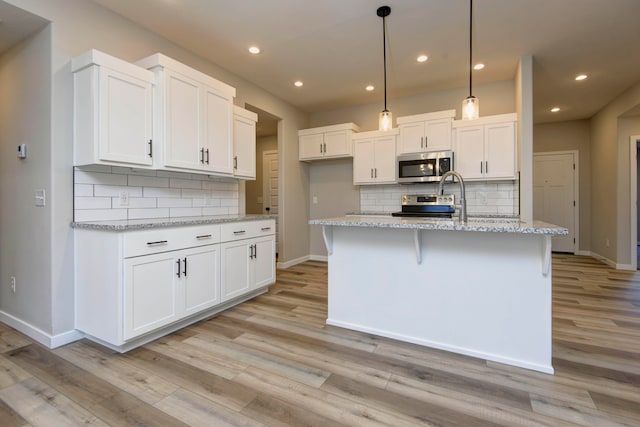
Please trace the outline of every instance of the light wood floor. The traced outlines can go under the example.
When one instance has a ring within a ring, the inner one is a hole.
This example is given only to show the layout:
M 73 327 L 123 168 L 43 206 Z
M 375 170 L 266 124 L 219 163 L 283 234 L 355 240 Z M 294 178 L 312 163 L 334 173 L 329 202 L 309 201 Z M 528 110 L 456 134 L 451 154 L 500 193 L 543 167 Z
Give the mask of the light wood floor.
M 326 326 L 327 264 L 310 261 L 278 273 L 278 281 L 268 294 L 122 356 L 85 340 L 51 351 L 35 343 L 7 327 L 0 325 L 0 426 L 134 425 L 139 426 L 229 425 L 258 426 L 417 425 L 472 426 L 588 425 L 593 426 L 640 425 L 640 273 L 615 271 L 591 258 L 557 255 L 553 258 L 554 308 L 554 376 L 544 374 Z

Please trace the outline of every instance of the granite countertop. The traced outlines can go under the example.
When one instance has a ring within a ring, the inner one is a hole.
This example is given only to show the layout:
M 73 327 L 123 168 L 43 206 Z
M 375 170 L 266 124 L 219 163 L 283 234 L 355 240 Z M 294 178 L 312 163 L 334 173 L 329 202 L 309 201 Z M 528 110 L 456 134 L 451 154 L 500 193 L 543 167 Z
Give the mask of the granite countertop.
M 457 218 L 450 219 L 432 218 L 418 218 L 394 217 L 386 215 L 351 215 L 342 217 L 310 220 L 308 224 L 317 225 L 325 225 L 351 227 L 382 228 L 412 229 L 429 230 L 454 231 L 490 232 L 507 233 L 533 234 L 552 235 L 565 235 L 569 232 L 566 228 L 540 221 L 522 221 L 518 218 L 488 217 L 472 217 L 464 224 L 460 223 Z
M 196 225 L 216 224 L 234 222 L 270 219 L 275 219 L 276 215 L 218 215 L 216 216 L 208 216 L 186 217 L 125 220 L 103 221 L 73 222 L 71 224 L 72 228 L 111 231 L 121 231 L 185 226 Z

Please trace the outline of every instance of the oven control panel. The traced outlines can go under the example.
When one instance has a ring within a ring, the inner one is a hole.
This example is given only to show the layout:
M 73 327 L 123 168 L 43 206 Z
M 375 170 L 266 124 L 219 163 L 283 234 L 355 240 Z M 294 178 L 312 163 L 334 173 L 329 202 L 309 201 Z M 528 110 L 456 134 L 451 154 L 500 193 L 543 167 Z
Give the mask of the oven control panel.
M 455 206 L 455 194 L 446 194 L 442 195 L 434 194 L 426 194 L 424 195 L 402 195 L 402 206 L 427 206 L 431 205 L 450 206 Z

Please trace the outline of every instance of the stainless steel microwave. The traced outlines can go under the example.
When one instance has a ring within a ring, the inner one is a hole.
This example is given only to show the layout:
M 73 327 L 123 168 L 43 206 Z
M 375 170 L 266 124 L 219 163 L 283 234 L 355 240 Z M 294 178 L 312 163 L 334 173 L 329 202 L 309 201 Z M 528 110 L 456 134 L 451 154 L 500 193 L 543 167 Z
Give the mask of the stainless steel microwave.
M 441 152 L 431 152 L 408 154 L 397 156 L 398 166 L 398 183 L 412 183 L 439 182 L 442 175 L 449 170 L 453 170 L 454 164 L 453 151 L 443 151 Z

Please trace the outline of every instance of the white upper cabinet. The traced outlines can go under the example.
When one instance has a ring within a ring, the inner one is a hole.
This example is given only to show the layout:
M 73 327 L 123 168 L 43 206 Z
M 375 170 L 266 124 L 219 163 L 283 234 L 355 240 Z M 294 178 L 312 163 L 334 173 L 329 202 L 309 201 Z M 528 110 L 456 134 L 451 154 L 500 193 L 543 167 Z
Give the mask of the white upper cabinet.
M 397 179 L 396 140 L 399 131 L 395 129 L 390 131 L 373 131 L 360 133 L 354 136 L 353 180 L 355 185 L 372 184 L 389 184 L 396 183 Z
M 430 151 L 451 150 L 451 134 L 453 118 L 455 117 L 455 110 L 447 110 L 445 111 L 402 117 L 398 117 L 397 122 L 400 133 L 397 151 L 398 154 L 416 153 Z
M 517 152 L 516 129 L 517 114 L 505 114 L 501 115 L 483 117 L 476 120 L 454 122 L 454 168 L 462 175 L 465 180 L 496 180 L 515 179 L 517 175 L 517 167 L 516 158 Z
M 155 98 L 154 133 L 156 137 L 155 151 L 160 151 L 157 167 L 213 174 L 231 175 L 233 171 L 232 163 L 233 147 L 233 99 L 235 95 L 235 89 L 204 74 L 161 54 L 155 54 L 137 62 L 137 64 L 154 72 L 156 79 Z
M 152 129 L 153 89 L 154 75 L 145 69 L 95 50 L 90 50 L 72 60 L 72 65 L 74 88 L 74 165 L 100 164 L 148 167 L 153 165 Z
M 233 143 L 234 154 L 233 158 L 234 176 L 244 179 L 256 179 L 256 125 L 258 118 L 257 114 L 234 105 L 234 112 Z
M 299 132 L 299 160 L 304 161 L 332 158 L 353 157 L 352 137 L 355 132 L 359 132 L 359 127 L 353 123 L 342 124 L 301 130 Z

